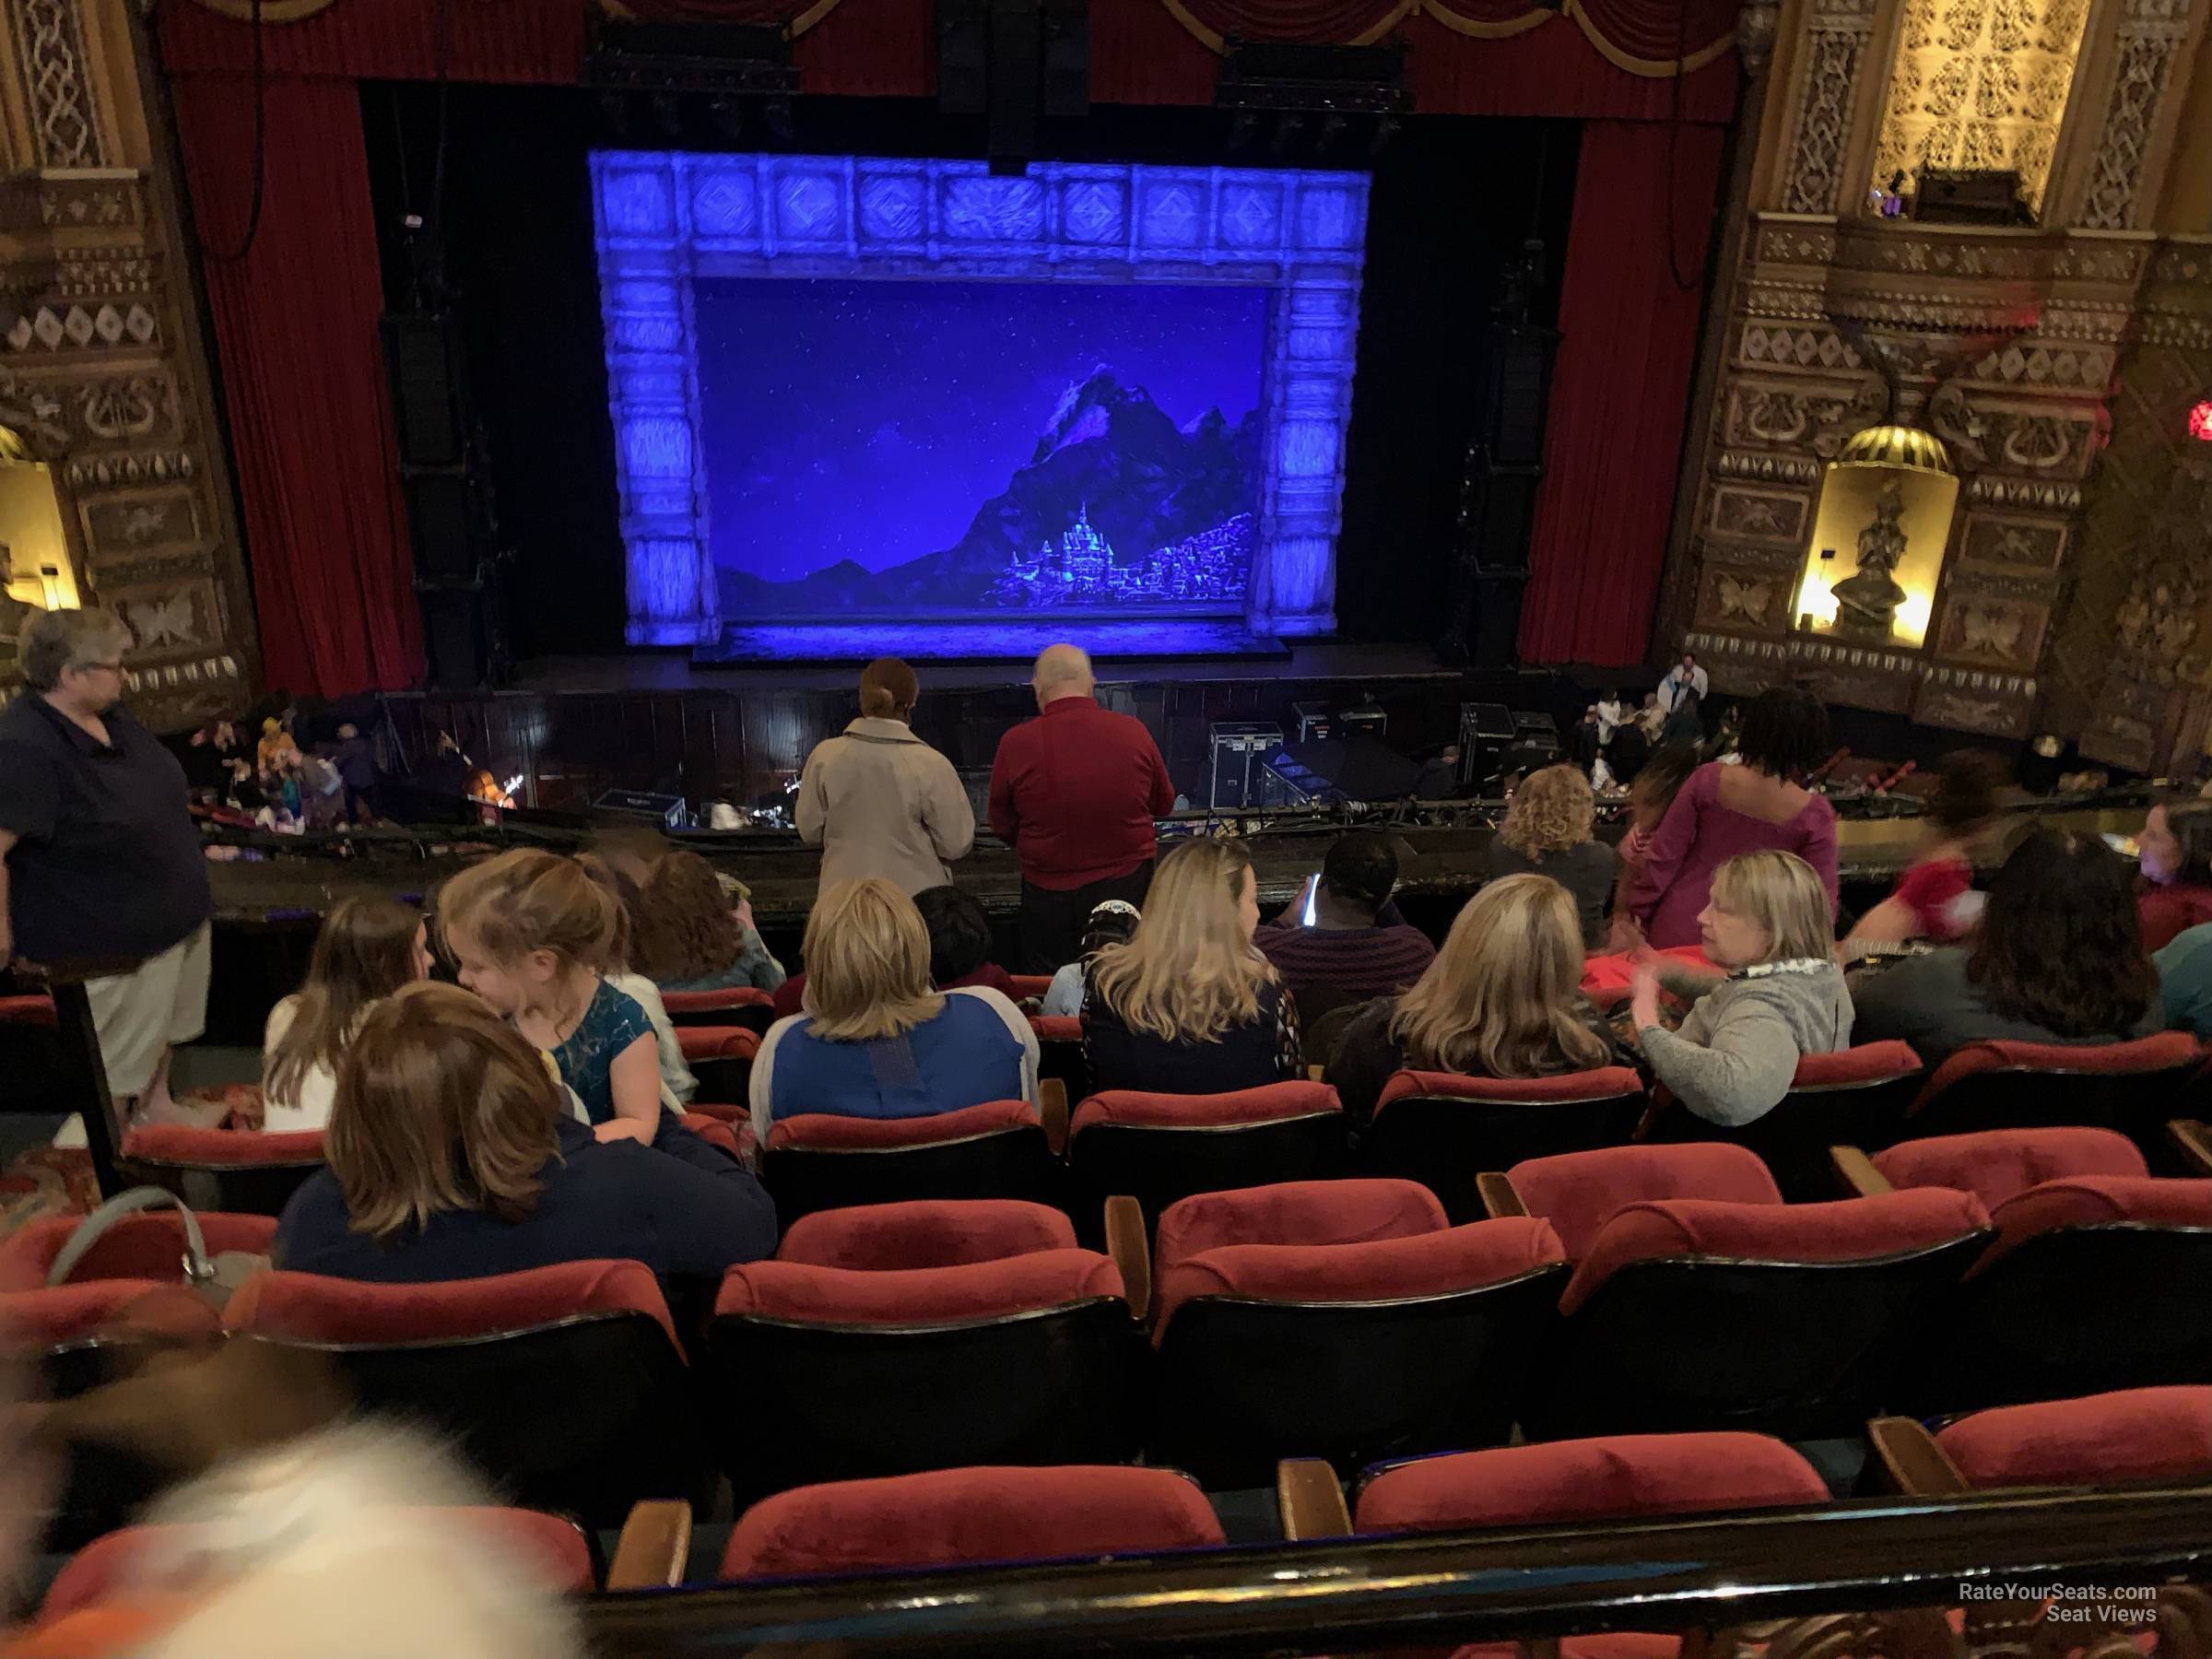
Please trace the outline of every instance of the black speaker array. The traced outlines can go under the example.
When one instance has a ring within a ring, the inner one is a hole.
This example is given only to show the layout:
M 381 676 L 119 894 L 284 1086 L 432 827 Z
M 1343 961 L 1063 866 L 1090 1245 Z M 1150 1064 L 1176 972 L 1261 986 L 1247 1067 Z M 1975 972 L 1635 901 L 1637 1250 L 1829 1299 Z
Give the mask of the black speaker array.
M 944 112 L 985 117 L 987 155 L 994 172 L 1019 174 L 1034 152 L 1039 116 L 1081 116 L 1088 108 L 1088 0 L 936 0 L 938 104 Z
M 408 513 L 418 599 L 422 608 L 429 681 L 434 687 L 456 688 L 488 685 L 503 669 L 503 633 L 492 569 L 498 541 L 489 490 L 467 394 L 461 328 L 451 312 L 390 312 L 380 321 L 390 380 L 401 479 Z
M 1514 661 L 1522 595 L 1528 577 L 1534 507 L 1540 480 L 1549 382 L 1558 333 L 1515 315 L 1500 314 L 1485 331 L 1474 406 L 1475 420 L 1463 473 L 1452 630 L 1442 644 L 1448 655 L 1485 666 L 1502 666 Z

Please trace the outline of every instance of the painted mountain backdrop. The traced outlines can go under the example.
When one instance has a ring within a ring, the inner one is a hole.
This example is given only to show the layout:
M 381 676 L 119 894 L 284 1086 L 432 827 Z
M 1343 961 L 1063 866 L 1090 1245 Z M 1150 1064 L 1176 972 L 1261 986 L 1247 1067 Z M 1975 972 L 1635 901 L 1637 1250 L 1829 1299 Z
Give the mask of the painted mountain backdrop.
M 1249 412 L 1233 424 L 1216 407 L 1180 428 L 1143 387 L 1124 385 L 1112 368 L 1102 365 L 1067 390 L 1045 424 L 1029 461 L 1015 470 L 1003 492 L 982 502 L 958 543 L 872 573 L 850 559 L 791 582 L 775 582 L 723 567 L 721 600 L 725 619 L 1075 605 L 1156 608 L 1236 608 L 1249 581 L 1258 471 L 1258 413 Z

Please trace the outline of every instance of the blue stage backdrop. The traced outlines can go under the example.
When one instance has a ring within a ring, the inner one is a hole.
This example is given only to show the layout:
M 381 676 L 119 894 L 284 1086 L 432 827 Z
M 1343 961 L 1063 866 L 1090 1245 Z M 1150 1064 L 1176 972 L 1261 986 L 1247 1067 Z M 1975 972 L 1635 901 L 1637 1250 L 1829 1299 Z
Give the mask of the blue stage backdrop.
M 616 424 L 633 642 L 691 644 L 713 660 L 1023 654 L 1068 633 L 1113 650 L 1170 653 L 1257 648 L 1333 628 L 1334 549 L 1355 339 L 1366 180 L 1359 174 L 1038 164 L 1022 179 L 995 179 L 973 163 L 604 152 L 594 157 L 607 356 Z

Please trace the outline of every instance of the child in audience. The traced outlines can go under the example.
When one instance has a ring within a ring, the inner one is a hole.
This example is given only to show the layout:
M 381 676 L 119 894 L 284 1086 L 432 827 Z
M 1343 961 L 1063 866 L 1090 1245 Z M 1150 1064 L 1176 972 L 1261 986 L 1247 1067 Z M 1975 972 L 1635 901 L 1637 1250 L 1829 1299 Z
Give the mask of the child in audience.
M 1127 944 L 1142 917 L 1138 907 L 1122 900 L 1105 900 L 1093 908 L 1087 921 L 1080 960 L 1062 966 L 1055 973 L 1039 1009 L 1041 1017 L 1075 1018 L 1080 1014 L 1085 973 L 1091 959 L 1108 946 Z
M 1328 1063 L 1327 1076 L 1356 1124 L 1365 1125 L 1389 1077 L 1400 1069 L 1433 1070 L 1482 1077 L 1525 1078 L 1586 1070 L 1615 1063 L 1614 1045 L 1602 1018 L 1578 988 L 1584 967 L 1581 924 L 1575 900 L 1561 884 L 1548 877 L 1521 873 L 1488 883 L 1462 907 L 1436 959 L 1415 985 L 1400 996 L 1370 1002 L 1352 1019 Z
M 605 979 L 618 939 L 619 908 L 615 899 L 576 860 L 526 848 L 505 853 L 465 870 L 446 884 L 439 902 L 442 935 L 465 985 L 477 994 L 537 1048 L 548 1053 L 600 1138 L 653 1140 L 662 1116 L 662 1082 L 655 1033 L 641 1005 Z
M 773 992 L 785 982 L 785 971 L 770 952 L 752 924 L 748 906 L 742 899 L 734 905 L 713 868 L 700 853 L 679 849 L 665 853 L 651 864 L 641 884 L 632 964 L 667 994 L 747 987 Z
M 1697 749 L 1679 746 L 1657 750 L 1640 767 L 1630 788 L 1630 827 L 1616 848 L 1619 867 L 1612 900 L 1609 947 L 1614 952 L 1629 952 L 1643 940 L 1629 911 L 1628 897 L 1647 858 L 1652 838 L 1677 794 L 1700 764 Z
M 1633 1025 L 1652 1072 L 1698 1117 L 1728 1126 L 1750 1123 L 1772 1109 L 1789 1090 L 1801 1054 L 1830 1052 L 1850 1046 L 1853 1014 L 1852 998 L 1835 958 L 1830 904 L 1826 885 L 1811 865 L 1793 853 L 1769 850 L 1731 856 L 1714 870 L 1706 904 L 1698 918 L 1705 957 L 1726 971 L 1722 979 L 1671 970 L 1663 975 L 1648 961 L 1638 965 L 1632 995 Z M 1665 989 L 1694 1005 L 1677 1031 L 1662 1024 L 1658 1001 L 1663 978 Z
M 329 1123 L 338 1061 L 371 1006 L 406 984 L 428 977 L 430 966 L 424 923 L 418 912 L 380 896 L 356 896 L 340 900 L 325 919 L 315 943 L 302 990 L 279 1001 L 271 1011 L 265 1028 L 262 1128 L 272 1133 L 324 1129 Z
M 1984 751 L 1964 750 L 1947 755 L 1939 763 L 1936 791 L 1927 805 L 1923 845 L 1891 894 L 1860 919 L 1843 943 L 1844 959 L 1871 954 L 1866 947 L 1927 938 L 1942 945 L 1961 939 L 1971 931 L 1982 907 L 1972 887 L 1971 845 L 1994 818 L 2007 771 L 2000 758 Z
M 975 897 L 948 883 L 917 891 L 912 897 L 930 939 L 930 971 L 933 984 L 941 991 L 968 986 L 986 986 L 1012 999 L 1017 989 L 1009 974 L 993 959 L 993 932 L 989 914 Z
M 930 984 L 930 938 L 913 900 L 885 878 L 868 877 L 834 884 L 821 894 L 807 922 L 803 947 L 807 968 L 804 1013 L 777 1020 L 761 1043 L 750 1075 L 751 1117 L 763 1146 L 775 1120 L 804 1112 L 883 1118 L 930 1116 L 999 1100 L 1038 1100 L 1038 1045 L 1029 1021 L 1006 996 L 984 985 L 939 990 Z
M 663 1088 L 663 1105 L 680 1113 L 697 1088 L 697 1080 L 685 1061 L 681 1045 L 655 982 L 634 967 L 638 921 L 642 903 L 640 888 L 620 865 L 587 852 L 576 859 L 589 876 L 616 900 L 618 910 L 617 936 L 605 974 L 607 983 L 636 1000 L 653 1027 Z

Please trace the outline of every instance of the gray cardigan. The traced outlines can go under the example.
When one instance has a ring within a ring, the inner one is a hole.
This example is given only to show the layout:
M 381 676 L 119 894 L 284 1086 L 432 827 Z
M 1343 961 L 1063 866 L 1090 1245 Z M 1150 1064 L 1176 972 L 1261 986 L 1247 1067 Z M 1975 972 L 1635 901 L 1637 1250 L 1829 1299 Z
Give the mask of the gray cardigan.
M 1639 1032 L 1639 1040 L 1653 1074 L 1698 1117 L 1726 1126 L 1748 1124 L 1772 1109 L 1787 1094 L 1801 1053 L 1836 1051 L 1850 1044 L 1853 1010 L 1841 969 L 1830 960 L 1802 971 L 1758 971 L 1716 981 L 1709 977 L 1672 972 L 1661 975 L 1666 990 L 1697 999 L 1677 1033 L 1653 1025 Z

